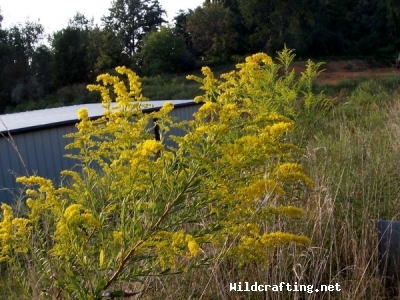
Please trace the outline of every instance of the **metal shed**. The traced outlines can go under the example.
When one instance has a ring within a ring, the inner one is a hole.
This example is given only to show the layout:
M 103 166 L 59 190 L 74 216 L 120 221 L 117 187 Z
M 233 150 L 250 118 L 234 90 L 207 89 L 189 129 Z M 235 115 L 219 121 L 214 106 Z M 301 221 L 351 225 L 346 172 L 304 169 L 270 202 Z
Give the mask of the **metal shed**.
M 72 141 L 64 138 L 65 134 L 77 131 L 74 125 L 78 122 L 77 115 L 77 110 L 83 107 L 88 109 L 89 117 L 93 119 L 101 117 L 104 111 L 100 104 L 86 104 L 39 110 L 19 113 L 0 115 L 0 202 L 13 203 L 14 195 L 18 195 L 22 186 L 14 182 L 17 176 L 31 175 L 35 174 L 52 180 L 59 184 L 60 178 L 60 171 L 73 168 L 77 161 L 64 157 L 66 153 L 65 146 Z M 171 100 L 175 108 L 170 114 L 180 120 L 188 120 L 193 119 L 193 114 L 201 106 L 192 100 Z M 166 101 L 149 101 L 145 104 L 152 104 L 153 107 L 143 109 L 145 113 L 160 109 Z M 183 134 L 178 130 L 173 129 L 170 134 L 177 135 Z

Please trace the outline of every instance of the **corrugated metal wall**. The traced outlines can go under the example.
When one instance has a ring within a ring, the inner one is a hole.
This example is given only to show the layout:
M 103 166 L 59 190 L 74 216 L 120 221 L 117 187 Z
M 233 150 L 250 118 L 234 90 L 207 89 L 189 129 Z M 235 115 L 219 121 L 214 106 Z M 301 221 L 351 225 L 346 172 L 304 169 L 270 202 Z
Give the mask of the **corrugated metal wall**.
M 73 168 L 77 164 L 76 160 L 63 157 L 67 152 L 64 147 L 72 141 L 63 137 L 66 134 L 76 131 L 75 125 L 67 125 L 54 128 L 49 128 L 21 133 L 13 135 L 13 139 L 24 164 L 22 162 L 16 150 L 8 138 L 0 136 L 0 202 L 12 203 L 15 200 L 13 194 L 18 195 L 22 185 L 15 183 L 16 176 L 30 175 L 36 174 L 43 177 L 51 179 L 58 185 L 60 181 L 60 171 Z M 179 120 L 189 120 L 193 119 L 193 113 L 197 111 L 200 106 L 200 105 L 177 106 L 170 114 Z M 169 134 L 176 135 L 182 135 L 183 130 L 173 129 Z M 67 151 L 72 154 L 72 149 Z
M 198 104 L 196 105 L 195 105 L 179 107 L 173 110 L 170 114 L 171 116 L 176 118 L 179 120 L 193 120 L 193 114 L 198 111 L 198 109 L 202 105 Z M 179 136 L 183 136 L 185 133 L 182 129 L 172 128 L 168 133 L 166 138 L 168 139 L 169 134 L 170 135 Z M 176 147 L 176 143 L 172 141 L 168 141 L 164 144 L 167 148 L 169 146 Z
M 19 194 L 18 189 L 23 187 L 15 182 L 16 176 L 31 175 L 36 174 L 59 182 L 60 178 L 59 172 L 64 169 L 71 169 L 76 162 L 63 156 L 67 153 L 64 147 L 72 141 L 62 137 L 66 134 L 76 131 L 74 124 L 53 128 L 49 128 L 13 135 L 12 140 L 8 137 L 4 137 L 0 138 L 0 147 L 1 151 L 0 166 L 0 201 L 6 202 L 10 203 L 13 199 L 12 194 Z M 74 153 L 70 150 L 69 153 Z

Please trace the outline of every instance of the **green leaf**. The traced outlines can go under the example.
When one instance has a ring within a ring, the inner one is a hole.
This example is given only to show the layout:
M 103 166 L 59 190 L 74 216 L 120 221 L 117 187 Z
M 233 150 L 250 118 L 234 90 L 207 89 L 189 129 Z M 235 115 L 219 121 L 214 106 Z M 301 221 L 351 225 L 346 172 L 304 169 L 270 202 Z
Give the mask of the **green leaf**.
M 186 198 L 186 194 L 184 193 L 182 194 L 174 201 L 173 206 L 179 205 L 179 204 L 183 203 Z
M 103 279 L 105 278 L 101 279 L 100 279 L 96 287 L 95 293 L 97 298 L 98 297 L 99 297 L 104 288 L 105 284 L 106 286 L 107 280 L 108 279 Z
M 166 268 L 168 269 L 163 270 L 158 274 L 163 275 L 164 275 L 170 272 L 171 268 Z

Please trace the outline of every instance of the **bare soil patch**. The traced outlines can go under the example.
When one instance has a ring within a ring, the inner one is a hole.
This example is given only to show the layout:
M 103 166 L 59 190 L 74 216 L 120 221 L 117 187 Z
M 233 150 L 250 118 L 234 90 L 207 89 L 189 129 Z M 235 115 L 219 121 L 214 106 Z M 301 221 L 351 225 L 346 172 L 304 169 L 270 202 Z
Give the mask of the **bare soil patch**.
M 340 80 L 345 79 L 349 79 L 363 77 L 379 77 L 391 75 L 400 75 L 400 68 L 396 68 L 376 62 L 369 62 L 364 60 L 360 60 L 354 59 L 355 60 L 350 60 L 327 62 L 321 68 L 325 70 L 318 75 L 317 83 L 323 85 L 333 85 L 337 84 Z M 305 66 L 306 62 L 295 62 L 293 66 L 297 74 L 299 74 L 305 70 Z

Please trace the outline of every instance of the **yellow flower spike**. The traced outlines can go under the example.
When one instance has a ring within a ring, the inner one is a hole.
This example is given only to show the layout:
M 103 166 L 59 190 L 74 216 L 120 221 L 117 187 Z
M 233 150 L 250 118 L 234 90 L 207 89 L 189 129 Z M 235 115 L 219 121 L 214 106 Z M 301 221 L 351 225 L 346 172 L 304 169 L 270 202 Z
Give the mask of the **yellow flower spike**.
M 68 207 L 67 207 L 64 213 L 64 218 L 68 221 L 73 220 L 80 216 L 82 208 L 82 205 L 80 204 L 72 204 Z
M 26 201 L 27 206 L 28 206 L 31 210 L 34 205 L 34 200 L 32 198 L 28 198 Z
M 29 245 L 29 241 L 30 233 L 32 228 L 30 225 L 31 221 L 27 219 L 23 218 L 15 218 L 12 220 L 12 224 L 14 228 L 14 234 L 15 238 L 13 242 L 13 251 L 17 252 L 18 253 L 27 253 L 28 251 Z
M 166 151 L 163 152 L 163 157 L 168 161 L 172 161 L 174 158 L 175 157 L 173 153 Z
M 302 209 L 297 207 L 291 206 L 284 206 L 282 207 L 278 207 L 277 210 L 280 215 L 283 215 L 289 217 L 296 217 L 301 216 L 305 214 L 305 211 Z
M 120 67 L 116 67 L 116 71 L 120 74 L 122 75 L 126 75 L 128 77 L 129 85 L 129 92 L 127 92 L 127 98 L 131 99 L 135 101 L 144 101 L 148 99 L 146 98 L 141 95 L 141 84 L 139 80 L 139 78 L 136 74 L 136 73 L 129 69 L 128 69 L 124 66 Z
M 129 102 L 130 98 L 128 94 L 128 92 L 124 83 L 122 82 L 118 82 L 118 83 L 114 85 L 114 89 L 117 95 L 116 102 L 120 104 L 120 105 L 127 106 Z
M 142 144 L 141 149 L 141 155 L 145 157 L 156 154 L 160 151 L 162 151 L 164 147 L 160 141 L 152 140 L 147 140 Z
M 36 190 L 28 189 L 25 191 L 26 195 L 33 196 L 37 197 L 39 195 L 37 191 Z
M 278 122 L 280 123 L 276 123 L 271 126 L 268 127 L 268 129 L 272 136 L 276 137 L 280 137 L 284 134 L 282 133 L 293 130 L 293 123 L 283 122 Z
M 120 74 L 126 74 L 127 68 L 124 66 L 118 66 L 114 69 Z
M 188 234 L 187 234 L 185 238 L 186 242 L 187 242 L 187 246 L 192 257 L 195 257 L 199 255 L 200 253 L 200 248 L 198 244 L 194 238 L 194 237 Z
M 246 58 L 246 63 L 250 63 L 250 64 L 254 63 L 258 64 L 262 62 L 263 63 L 266 65 L 272 65 L 273 63 L 272 58 L 266 54 L 264 53 L 258 53 Z
M 110 74 L 102 74 L 98 76 L 96 80 L 97 80 L 97 82 L 103 81 L 103 85 L 113 85 L 118 83 L 119 82 L 119 78 L 115 76 L 111 76 Z
M 82 223 L 91 227 L 99 228 L 101 226 L 97 219 L 88 211 L 84 212 L 86 213 L 81 214 L 80 219 L 81 217 Z
M 194 98 L 194 102 L 199 103 L 203 102 L 204 101 L 204 97 L 202 96 L 197 96 Z
M 277 166 L 274 171 L 275 175 L 279 180 L 284 181 L 290 182 L 291 181 L 300 180 L 309 185 L 313 185 L 313 181 L 307 177 L 304 173 L 302 166 L 300 164 L 287 162 L 288 163 L 283 163 Z
M 198 115 L 202 117 L 206 116 L 213 112 L 214 111 L 216 111 L 219 107 L 217 103 L 210 102 L 206 102 L 199 108 Z
M 185 239 L 186 235 L 184 231 L 183 230 L 179 230 L 181 231 L 176 232 L 172 235 L 172 239 L 171 246 L 177 248 L 181 248 L 185 246 L 186 245 L 186 241 Z
M 166 102 L 160 110 L 160 113 L 164 115 L 166 115 L 174 109 L 174 105 L 170 102 Z
M 294 243 L 301 245 L 307 245 L 311 243 L 310 239 L 304 236 L 287 233 L 280 232 L 278 231 L 279 232 L 266 233 L 261 236 L 260 239 L 263 244 L 269 247 L 275 247 L 281 244 Z
M 78 114 L 78 120 L 87 120 L 88 118 L 88 112 L 87 108 L 80 108 L 78 111 L 77 116 Z
M 5 261 L 11 259 L 12 252 L 17 254 L 18 253 L 27 253 L 29 244 L 29 239 L 31 227 L 29 226 L 30 220 L 23 218 L 13 218 L 12 208 L 8 205 L 3 203 L 1 206 L 2 214 L 2 219 L 0 222 L 0 262 Z

